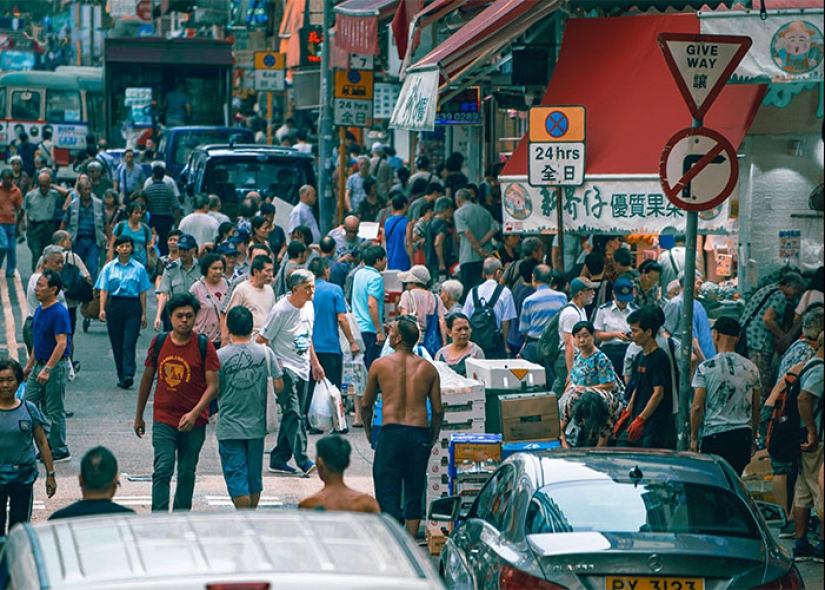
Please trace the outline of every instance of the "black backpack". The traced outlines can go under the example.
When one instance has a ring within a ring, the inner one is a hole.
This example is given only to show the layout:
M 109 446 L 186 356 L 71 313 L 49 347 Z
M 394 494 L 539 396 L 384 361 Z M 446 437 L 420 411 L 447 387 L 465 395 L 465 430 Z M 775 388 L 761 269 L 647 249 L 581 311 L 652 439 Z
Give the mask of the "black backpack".
M 766 443 L 769 454 L 774 460 L 788 463 L 797 460 L 801 453 L 800 444 L 806 440 L 806 430 L 800 419 L 798 404 L 798 398 L 801 391 L 802 378 L 804 374 L 818 365 L 823 365 L 823 359 L 813 359 L 813 361 L 806 365 L 796 378 L 791 382 L 785 377 L 785 391 L 778 396 L 773 408 L 767 430 Z M 822 412 L 821 405 L 813 411 Z
M 502 334 L 498 327 L 494 311 L 494 307 L 499 298 L 504 287 L 500 285 L 496 285 L 495 289 L 489 301 L 482 303 L 483 299 L 479 299 L 478 287 L 472 288 L 472 295 L 474 307 L 474 311 L 469 319 L 471 330 L 471 341 L 475 343 L 486 352 L 497 348 L 499 342 L 502 338 Z
M 551 319 L 544 328 L 536 346 L 536 351 L 539 357 L 543 359 L 552 365 L 556 360 L 560 352 L 559 325 L 561 315 L 564 309 L 572 305 L 572 303 L 567 303 Z

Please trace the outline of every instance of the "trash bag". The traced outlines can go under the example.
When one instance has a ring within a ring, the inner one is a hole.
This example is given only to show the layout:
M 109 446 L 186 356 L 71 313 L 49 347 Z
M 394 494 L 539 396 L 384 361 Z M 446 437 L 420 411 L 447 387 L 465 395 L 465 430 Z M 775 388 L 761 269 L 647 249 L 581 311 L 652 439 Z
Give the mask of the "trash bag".
M 324 381 L 320 381 L 315 384 L 312 399 L 308 415 L 308 420 L 310 427 L 324 432 L 330 432 L 333 428 L 333 412 L 332 397 L 330 392 Z

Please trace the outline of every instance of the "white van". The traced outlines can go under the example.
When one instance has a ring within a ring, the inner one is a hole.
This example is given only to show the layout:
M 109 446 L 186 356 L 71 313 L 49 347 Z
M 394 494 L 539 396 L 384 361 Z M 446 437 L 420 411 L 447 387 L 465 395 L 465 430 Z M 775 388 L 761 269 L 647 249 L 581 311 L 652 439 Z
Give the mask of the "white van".
M 435 590 L 444 588 L 425 553 L 394 520 L 385 515 L 288 510 L 94 516 L 15 526 L 0 556 L 8 574 L 2 589 L 103 590 L 309 590 L 316 589 L 355 590 Z

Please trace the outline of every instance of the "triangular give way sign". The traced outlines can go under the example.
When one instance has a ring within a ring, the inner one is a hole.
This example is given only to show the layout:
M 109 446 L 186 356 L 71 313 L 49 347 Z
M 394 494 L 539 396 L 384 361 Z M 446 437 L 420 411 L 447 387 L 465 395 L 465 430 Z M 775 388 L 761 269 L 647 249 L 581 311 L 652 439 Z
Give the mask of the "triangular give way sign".
M 658 37 L 658 43 L 663 54 L 691 113 L 697 119 L 701 120 L 753 43 L 750 37 L 740 36 L 673 33 L 660 33 Z

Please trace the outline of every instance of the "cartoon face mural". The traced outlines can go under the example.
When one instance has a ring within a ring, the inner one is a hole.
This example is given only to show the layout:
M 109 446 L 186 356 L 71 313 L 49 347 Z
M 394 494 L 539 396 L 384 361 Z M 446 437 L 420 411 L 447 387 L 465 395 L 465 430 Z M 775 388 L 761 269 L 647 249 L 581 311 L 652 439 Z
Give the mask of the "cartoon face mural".
M 777 30 L 773 38 L 771 51 L 774 62 L 782 69 L 791 74 L 803 74 L 814 70 L 823 61 L 823 36 L 821 31 L 813 24 L 808 21 L 797 20 L 786 24 Z
M 528 190 L 521 183 L 514 183 L 507 187 L 504 200 L 504 205 L 507 212 L 511 217 L 521 220 L 528 218 L 532 213 L 533 208 L 531 199 Z

